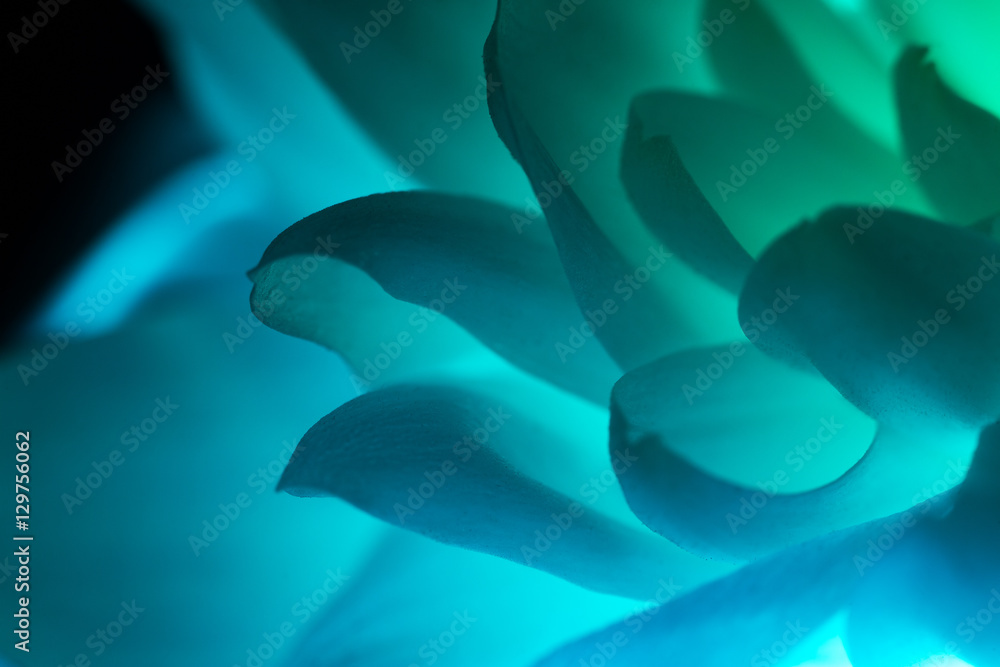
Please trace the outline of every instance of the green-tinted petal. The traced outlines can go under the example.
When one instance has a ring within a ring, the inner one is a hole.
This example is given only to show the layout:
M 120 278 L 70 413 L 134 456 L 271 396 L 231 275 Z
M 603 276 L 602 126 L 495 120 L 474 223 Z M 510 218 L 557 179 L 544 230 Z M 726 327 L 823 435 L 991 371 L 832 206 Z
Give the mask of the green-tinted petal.
M 686 582 L 699 582 L 720 571 L 678 551 L 649 532 L 629 528 L 527 477 L 511 467 L 496 452 L 504 447 L 547 446 L 551 437 L 522 415 L 507 412 L 495 399 L 455 389 L 405 385 L 375 391 L 348 402 L 320 421 L 304 436 L 278 487 L 300 496 L 334 495 L 342 498 L 378 518 L 443 542 L 488 553 L 551 573 L 597 591 L 644 599 L 648 582 L 673 575 Z
M 839 391 L 870 416 L 905 431 L 931 425 L 980 428 L 1000 416 L 1000 348 L 1000 244 L 979 233 L 888 210 L 875 220 L 862 211 L 840 208 L 825 212 L 817 222 L 802 224 L 779 239 L 762 256 L 747 281 L 740 299 L 740 318 L 747 335 L 761 348 L 786 357 L 811 362 Z
M 927 49 L 914 47 L 902 54 L 896 69 L 896 95 L 908 172 L 928 194 L 936 207 L 946 219 L 963 224 L 973 223 L 1000 210 L 1000 119 L 960 97 L 941 80 L 934 65 L 926 61 Z
M 339 204 L 302 220 L 275 238 L 251 276 L 256 281 L 252 299 L 255 311 L 266 324 L 284 332 L 314 340 L 344 353 L 366 383 L 412 353 L 411 346 L 423 343 L 425 331 L 447 316 L 517 366 L 602 404 L 619 371 L 599 345 L 590 345 L 562 354 L 555 344 L 583 321 L 550 240 L 542 227 L 518 232 L 511 223 L 511 210 L 484 201 L 425 192 L 407 192 L 372 196 Z M 359 286 L 344 284 L 342 261 L 364 270 L 391 296 L 421 308 L 391 307 L 407 317 L 392 316 L 387 340 L 373 334 L 385 334 L 385 323 L 373 323 L 375 331 L 358 326 L 347 307 L 356 308 L 359 315 L 372 309 L 351 297 Z M 359 353 L 373 347 L 382 347 L 375 355 L 359 357 Z M 442 349 L 442 362 L 450 356 Z

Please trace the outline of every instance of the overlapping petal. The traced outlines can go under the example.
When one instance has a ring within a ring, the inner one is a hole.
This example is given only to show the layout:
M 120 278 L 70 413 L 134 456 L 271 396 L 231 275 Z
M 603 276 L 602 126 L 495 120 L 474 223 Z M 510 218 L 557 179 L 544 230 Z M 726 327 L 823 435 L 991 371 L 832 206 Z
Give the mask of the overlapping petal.
M 612 396 L 611 451 L 629 448 L 638 461 L 619 478 L 631 507 L 645 524 L 684 548 L 710 559 L 754 560 L 777 550 L 909 508 L 915 496 L 939 494 L 962 481 L 975 439 L 934 434 L 908 435 L 884 428 L 875 436 L 875 423 L 837 393 L 824 379 L 789 367 L 741 344 L 728 348 L 702 349 L 669 357 L 628 373 L 617 383 Z
M 908 175 L 927 192 L 944 218 L 962 224 L 969 224 L 1000 211 L 1000 119 L 958 95 L 942 81 L 934 64 L 927 61 L 927 48 L 911 47 L 901 56 L 895 71 L 895 89 Z
M 1000 339 L 1000 244 L 982 234 L 891 210 L 873 218 L 865 210 L 840 208 L 826 212 L 814 223 L 804 223 L 776 241 L 760 259 L 740 295 L 740 320 L 761 349 L 814 365 L 845 397 L 877 420 L 905 431 L 928 426 L 977 429 L 995 420 L 1000 411 L 1000 351 L 995 342 Z M 791 291 L 798 301 L 781 316 L 774 312 L 777 290 Z
M 496 452 L 506 447 L 547 447 L 550 437 L 535 423 L 504 411 L 502 403 L 486 396 L 451 388 L 403 385 L 380 390 L 349 401 L 316 424 L 303 438 L 278 487 L 301 496 L 334 495 L 344 499 L 376 517 L 437 540 L 492 554 L 549 572 L 594 590 L 644 599 L 648 582 L 672 576 L 686 584 L 700 582 L 724 571 L 677 550 L 653 534 L 619 524 L 578 501 L 560 494 L 512 469 Z
M 250 301 L 263 322 L 283 332 L 314 340 L 345 354 L 367 387 L 387 373 L 399 375 L 398 365 L 413 363 L 413 353 L 435 355 L 439 364 L 458 353 L 437 330 L 438 320 L 447 318 L 461 325 L 486 345 L 515 364 L 563 388 L 602 403 L 619 370 L 599 345 L 593 344 L 562 354 L 556 344 L 583 321 L 549 238 L 542 227 L 518 233 L 510 223 L 511 211 L 487 201 L 422 192 L 376 195 L 339 204 L 304 219 L 277 237 L 251 274 L 256 285 Z M 358 349 L 356 318 L 374 310 L 354 299 L 359 286 L 344 278 L 343 261 L 365 271 L 392 297 L 421 307 L 416 309 L 390 302 L 370 290 L 363 298 L 400 314 L 369 323 L 369 348 Z M 432 349 L 433 335 L 444 344 Z M 389 337 L 377 340 L 379 330 Z

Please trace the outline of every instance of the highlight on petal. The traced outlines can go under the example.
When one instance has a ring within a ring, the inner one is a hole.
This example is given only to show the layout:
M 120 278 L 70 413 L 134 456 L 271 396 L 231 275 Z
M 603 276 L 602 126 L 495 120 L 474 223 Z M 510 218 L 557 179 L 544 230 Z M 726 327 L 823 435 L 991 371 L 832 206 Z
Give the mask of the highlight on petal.
M 819 81 L 797 91 L 798 104 L 779 111 L 762 111 L 731 100 L 663 90 L 644 92 L 632 101 L 632 113 L 642 121 L 642 136 L 670 136 L 679 156 L 698 188 L 739 242 L 752 256 L 758 256 L 764 247 L 806 215 L 812 215 L 845 201 L 875 202 L 875 193 L 889 188 L 893 181 L 903 176 L 900 159 L 847 124 L 831 103 L 844 93 Z M 910 187 L 896 197 L 896 205 L 920 211 L 927 208 L 917 187 Z
M 863 11 L 851 18 L 850 12 L 836 11 L 833 2 L 826 0 L 807 0 L 791 3 L 780 0 L 760 0 L 770 11 L 771 16 L 814 81 L 824 83 L 839 94 L 834 102 L 854 124 L 881 146 L 894 149 L 897 137 L 892 92 L 886 81 L 890 74 L 894 47 L 877 34 L 876 19 Z
M 443 545 L 405 531 L 395 530 L 376 547 L 362 571 L 353 576 L 337 600 L 315 614 L 284 658 L 284 664 L 308 667 L 362 665 L 366 667 L 400 667 L 424 665 L 432 659 L 436 667 L 525 665 L 585 631 L 601 628 L 632 609 L 636 602 L 597 594 L 537 571 L 479 553 Z
M 403 385 L 372 392 L 348 402 L 317 423 L 303 438 L 277 487 L 299 496 L 337 495 L 375 517 L 445 543 L 481 551 L 554 574 L 595 591 L 645 599 L 647 583 L 674 576 L 685 585 L 699 583 L 725 570 L 678 551 L 655 535 L 618 524 L 583 503 L 556 492 L 511 468 L 495 451 L 506 447 L 545 446 L 549 437 L 534 423 L 506 412 L 503 405 L 490 398 L 451 388 Z
M 642 117 L 634 107 L 629 114 L 629 124 L 622 153 L 621 179 L 632 203 L 648 228 L 666 245 L 697 271 L 731 292 L 738 293 L 754 261 L 732 234 L 698 187 L 685 167 L 670 136 L 644 136 Z
M 669 660 L 669 664 L 719 666 L 774 663 L 774 645 L 791 653 L 793 648 L 817 648 L 835 637 L 840 630 L 838 621 L 867 577 L 864 559 L 871 540 L 875 541 L 904 521 L 913 526 L 918 518 L 905 512 L 813 540 L 747 566 L 721 580 L 715 581 L 658 607 L 647 610 L 565 646 L 538 663 L 535 667 L 578 667 L 580 659 L 585 663 L 608 642 L 617 648 L 613 664 L 622 667 L 643 667 Z M 926 518 L 939 516 L 938 512 L 927 514 Z
M 945 218 L 961 224 L 969 224 L 1000 211 L 1000 119 L 956 94 L 940 77 L 934 64 L 927 61 L 928 48 L 911 47 L 901 55 L 895 71 L 896 98 L 907 165 L 906 170 L 911 179 L 918 182 Z
M 622 368 L 633 368 L 676 348 L 677 342 L 687 333 L 680 318 L 672 317 L 671 308 L 655 289 L 642 289 L 654 273 L 670 260 L 670 254 L 661 248 L 650 247 L 644 266 L 633 266 L 610 241 L 591 216 L 572 188 L 573 177 L 571 173 L 558 167 L 503 86 L 504 79 L 498 59 L 498 26 L 502 12 L 499 2 L 497 19 L 483 49 L 486 77 L 499 83 L 489 95 L 489 107 L 498 133 L 526 174 L 543 210 L 579 308 L 587 314 L 588 321 L 580 324 L 590 330 L 587 336 L 596 336 Z M 524 218 L 516 224 L 519 231 L 532 223 Z
M 979 233 L 888 209 L 875 220 L 863 209 L 836 208 L 826 212 L 814 223 L 803 223 L 776 241 L 759 259 L 742 292 L 739 311 L 743 328 L 762 350 L 814 366 L 850 401 L 880 422 L 905 431 L 926 428 L 981 428 L 1000 416 L 1000 348 L 1000 276 L 1000 244 Z M 777 289 L 795 296 L 795 305 L 779 316 L 773 309 Z
M 612 395 L 611 450 L 629 449 L 639 461 L 619 479 L 631 508 L 646 525 L 680 546 L 704 557 L 731 561 L 754 560 L 791 545 L 909 508 L 919 494 L 939 494 L 961 482 L 975 443 L 971 438 L 946 438 L 940 434 L 900 434 L 884 428 L 876 436 L 874 422 L 843 398 L 823 378 L 788 367 L 750 348 L 736 344 L 731 348 L 704 349 L 671 356 L 626 374 L 616 385 Z
M 704 51 L 726 92 L 758 107 L 780 112 L 800 105 L 799 95 L 814 82 L 800 62 L 800 58 L 766 8 L 759 2 L 723 0 L 705 0 L 702 15 L 703 26 L 714 39 Z
M 846 637 L 851 660 L 855 667 L 879 667 L 885 664 L 916 664 L 940 655 L 958 656 L 972 665 L 994 665 L 1000 657 L 1000 627 L 995 620 L 1000 611 L 1000 571 L 997 566 L 997 555 L 1000 551 L 1000 520 L 996 511 L 1000 504 L 996 481 L 1000 466 L 1000 423 L 983 430 L 967 479 L 954 494 L 954 509 L 939 521 L 923 523 L 912 530 L 897 528 L 874 544 L 866 557 L 877 561 L 874 567 L 866 568 L 865 584 L 852 605 Z M 922 501 L 913 513 L 924 514 L 934 499 Z
M 549 238 L 541 228 L 518 234 L 510 224 L 510 210 L 486 201 L 426 192 L 401 192 L 366 197 L 339 204 L 307 217 L 276 237 L 251 275 L 255 285 L 251 299 L 257 317 L 274 329 L 316 341 L 345 354 L 366 387 L 398 360 L 411 354 L 411 345 L 424 343 L 424 332 L 442 315 L 458 323 L 493 350 L 529 372 L 597 402 L 603 402 L 619 370 L 599 345 L 580 346 L 569 355 L 556 344 L 583 321 Z M 391 297 L 420 306 L 419 310 L 399 305 L 386 305 L 400 311 L 386 332 L 386 322 L 372 324 L 383 329 L 367 330 L 355 323 L 355 317 L 372 309 L 351 296 L 359 288 L 344 279 L 344 262 L 367 272 Z M 442 362 L 450 356 L 446 346 L 438 351 Z M 371 339 L 367 349 L 356 349 L 365 343 L 350 337 Z

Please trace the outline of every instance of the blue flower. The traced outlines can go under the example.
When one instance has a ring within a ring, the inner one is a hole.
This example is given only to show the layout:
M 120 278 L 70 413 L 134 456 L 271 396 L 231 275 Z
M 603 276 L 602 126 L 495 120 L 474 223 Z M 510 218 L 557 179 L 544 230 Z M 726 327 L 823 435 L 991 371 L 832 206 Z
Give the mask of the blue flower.
M 532 15 L 530 3 L 501 2 L 484 53 L 490 112 L 498 134 L 529 180 L 537 201 L 520 209 L 474 198 L 424 191 L 376 195 L 344 202 L 306 218 L 276 237 L 253 272 L 252 310 L 271 328 L 320 343 L 345 357 L 360 395 L 321 420 L 305 435 L 279 486 L 297 496 L 337 495 L 379 519 L 440 541 L 532 566 L 596 591 L 665 604 L 558 649 L 539 665 L 616 664 L 793 664 L 822 642 L 842 636 L 854 665 L 913 664 L 947 655 L 991 665 L 1000 658 L 1000 626 L 988 624 L 998 605 L 996 459 L 1000 410 L 1000 290 L 995 289 L 999 245 L 990 234 L 1000 203 L 1000 121 L 943 83 L 921 47 L 904 48 L 892 72 L 902 151 L 830 102 L 844 93 L 810 78 L 766 10 L 708 2 L 705 27 L 719 40 L 675 57 L 678 71 L 708 53 L 731 98 L 671 90 L 641 94 L 632 101 L 626 123 L 612 110 L 575 151 L 561 137 L 579 130 L 578 118 L 619 100 L 618 70 L 607 72 L 567 46 L 572 11 Z M 578 414 L 538 400 L 556 389 L 600 405 L 610 396 L 610 438 L 602 475 L 579 475 L 568 458 L 550 459 L 561 425 Z M 795 478 L 824 448 L 840 450 L 843 474 L 815 489 Z M 695 319 L 720 301 L 719 287 L 738 299 L 716 334 Z M 594 173 L 611 169 L 603 153 L 620 141 L 620 178 L 595 184 Z M 604 498 L 617 483 L 634 515 L 662 541 Z M 714 14 L 724 26 L 741 19 L 753 27 L 724 42 Z M 632 205 L 645 228 L 613 217 Z M 737 321 L 747 340 L 725 340 Z M 564 69 L 565 60 L 589 62 L 591 69 Z M 482 358 L 508 363 L 489 375 Z M 710 288 L 680 266 L 680 261 L 717 286 Z M 688 279 L 680 288 L 662 282 L 667 275 Z M 611 31 L 609 49 L 630 36 Z M 542 16 L 557 36 L 539 33 Z M 541 58 L 540 42 L 560 57 Z

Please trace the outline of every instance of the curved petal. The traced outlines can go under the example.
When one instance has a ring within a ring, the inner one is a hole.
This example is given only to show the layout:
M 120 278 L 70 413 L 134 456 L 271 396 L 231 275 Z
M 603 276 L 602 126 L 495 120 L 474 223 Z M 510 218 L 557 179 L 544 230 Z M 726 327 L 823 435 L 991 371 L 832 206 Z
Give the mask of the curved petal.
M 727 577 L 654 608 L 567 645 L 538 663 L 535 667 L 576 667 L 608 643 L 615 649 L 614 664 L 623 667 L 644 667 L 668 660 L 670 664 L 721 667 L 750 664 L 774 664 L 775 653 L 767 652 L 776 644 L 787 651 L 801 643 L 818 644 L 836 636 L 835 617 L 850 605 L 853 596 L 864 580 L 856 559 L 868 549 L 868 541 L 882 536 L 888 528 L 904 521 L 905 512 L 808 542 L 741 569 Z
M 733 298 L 677 260 L 660 264 L 653 255 L 662 243 L 644 226 L 629 202 L 620 179 L 619 153 L 624 139 L 631 99 L 642 90 L 671 83 L 686 89 L 711 90 L 705 57 L 680 71 L 673 65 L 672 52 L 684 49 L 686 39 L 698 22 L 698 2 L 657 3 L 646 0 L 625 0 L 614 5 L 541 2 L 537 0 L 502 0 L 497 7 L 496 36 L 497 68 L 503 75 L 503 96 L 519 110 L 518 115 L 554 162 L 548 167 L 564 178 L 613 250 L 625 260 L 621 273 L 610 273 L 611 285 L 597 284 L 600 292 L 610 291 L 620 306 L 627 296 L 660 304 L 648 312 L 665 311 L 666 319 L 642 330 L 644 335 L 660 338 L 659 351 L 638 360 L 640 364 L 707 339 L 716 342 L 739 334 L 729 316 Z M 532 201 L 526 208 L 524 218 L 538 217 L 538 206 Z M 501 136 L 507 139 L 496 109 L 491 110 Z M 538 197 L 544 204 L 550 195 L 544 187 Z M 641 293 L 628 284 L 626 278 L 642 285 Z M 576 260 L 580 273 L 587 273 L 582 259 Z M 657 270 L 647 273 L 646 263 L 650 261 Z M 528 174 L 533 186 L 539 185 L 539 179 Z M 656 344 L 643 341 L 643 345 L 656 349 Z
M 643 93 L 633 101 L 633 110 L 643 121 L 643 136 L 668 135 L 697 186 L 743 247 L 755 256 L 778 235 L 802 219 L 845 201 L 875 201 L 876 195 L 904 176 L 901 160 L 848 126 L 829 104 L 843 92 L 817 83 L 797 92 L 799 106 L 786 108 L 779 112 L 762 112 L 729 100 L 663 90 Z M 927 209 L 918 188 L 906 186 L 895 197 L 895 205 L 918 211 Z
M 873 423 L 819 377 L 792 369 L 751 349 L 738 347 L 701 350 L 669 357 L 627 374 L 617 383 L 612 396 L 611 450 L 629 449 L 639 462 L 619 479 L 630 505 L 641 521 L 683 548 L 708 558 L 736 561 L 757 559 L 776 550 L 911 507 L 924 488 L 937 495 L 961 481 L 975 442 L 969 438 L 945 438 L 942 434 L 905 435 L 884 428 L 875 436 Z M 789 493 L 794 489 L 806 488 L 833 479 L 817 489 Z M 838 477 L 836 475 L 864 452 L 859 461 Z M 726 460 L 727 467 L 716 473 L 718 459 Z M 740 484 L 730 481 L 738 472 L 742 477 Z
M 702 12 L 702 24 L 712 39 L 704 51 L 724 89 L 744 101 L 753 103 L 756 107 L 782 113 L 787 109 L 798 106 L 801 93 L 813 84 L 812 78 L 800 62 L 800 58 L 763 4 L 744 0 L 704 0 Z
M 881 37 L 875 27 L 875 20 L 862 8 L 846 9 L 826 0 L 806 0 L 790 3 L 779 0 L 761 0 L 770 10 L 770 14 L 815 82 L 823 83 L 841 94 L 834 102 L 853 123 L 880 145 L 892 149 L 897 145 L 897 130 L 891 88 L 891 66 L 895 48 Z
M 259 329 L 230 354 L 220 335 L 235 328 L 237 309 L 245 311 L 245 279 L 235 274 L 228 280 L 200 281 L 154 293 L 130 318 L 102 337 L 71 338 L 56 357 L 33 362 L 33 350 L 46 350 L 55 338 L 44 336 L 5 350 L 0 365 L 0 422 L 30 432 L 32 469 L 30 496 L 36 549 L 31 546 L 31 577 L 47 584 L 31 587 L 31 664 L 71 664 L 77 655 L 105 649 L 91 664 L 108 667 L 169 667 L 181 664 L 230 665 L 247 661 L 247 649 L 262 644 L 261 634 L 291 620 L 290 606 L 324 581 L 327 567 L 355 573 L 367 547 L 385 528 L 353 508 L 301 507 L 300 501 L 272 491 L 296 439 L 328 406 L 352 396 L 342 363 L 322 350 Z M 94 634 L 134 603 L 138 617 L 113 644 L 105 644 Z M 24 386 L 16 367 L 43 369 Z M 334 523 L 337 533 L 321 533 L 315 528 L 325 522 Z M 3 648 L 4 657 L 15 654 L 12 641 Z
M 1000 571 L 997 567 L 997 555 L 1000 551 L 1000 518 L 996 517 L 1000 501 L 996 480 L 1000 469 L 1000 423 L 984 429 L 967 479 L 957 491 L 954 510 L 940 521 L 919 525 L 912 535 L 895 533 L 892 540 L 876 544 L 878 565 L 867 571 L 865 586 L 852 606 L 846 638 L 851 660 L 856 667 L 879 667 L 885 664 L 914 664 L 939 655 L 956 655 L 973 665 L 994 665 L 1000 657 L 1000 627 L 995 620 L 1000 610 Z
M 386 187 L 408 189 L 420 182 L 454 191 L 514 201 L 523 190 L 518 173 L 497 141 L 485 105 L 486 84 L 482 80 L 481 49 L 483 35 L 487 34 L 494 12 L 494 0 L 454 1 L 427 3 L 401 2 L 390 11 L 385 2 L 378 8 L 365 1 L 354 0 L 331 3 L 263 1 L 261 10 L 281 28 L 335 96 L 339 98 L 391 158 L 393 167 L 384 174 Z
M 671 139 L 665 136 L 644 136 L 642 119 L 636 109 L 632 109 L 622 153 L 621 178 L 631 201 L 647 226 L 667 247 L 677 252 L 684 261 L 697 271 L 731 292 L 738 293 L 754 261 L 734 237 L 695 183 L 681 160 Z
M 956 0 L 946 3 L 933 3 L 905 4 L 896 0 L 874 0 L 871 4 L 876 16 L 865 17 L 867 26 L 877 33 L 876 42 L 894 45 L 892 64 L 901 52 L 915 44 L 929 45 L 934 48 L 936 62 L 944 79 L 964 98 L 996 115 L 1000 115 L 1000 88 L 996 84 L 996 72 L 1000 70 L 1000 53 L 994 47 L 995 38 L 1000 30 L 1000 5 L 983 0 Z
M 969 224 L 1000 211 L 1000 119 L 958 95 L 942 81 L 935 66 L 927 60 L 928 48 L 911 47 L 900 57 L 895 74 L 896 96 L 905 153 L 909 158 L 907 169 L 913 180 L 917 180 L 945 218 L 963 224 Z
M 720 570 L 672 548 L 653 534 L 626 527 L 512 469 L 495 450 L 549 438 L 534 423 L 507 412 L 500 402 L 460 390 L 406 385 L 387 388 L 354 399 L 318 422 L 303 438 L 278 487 L 300 496 L 333 495 L 344 499 L 376 517 L 439 541 L 481 551 L 546 571 L 596 591 L 643 598 L 648 582 L 671 576 L 688 581 L 702 581 Z
M 620 371 L 598 345 L 582 346 L 571 355 L 561 352 L 557 342 L 583 321 L 550 240 L 540 228 L 519 235 L 510 224 L 510 210 L 484 201 L 425 192 L 405 192 L 371 196 L 335 205 L 300 221 L 273 240 L 251 275 L 255 285 L 251 301 L 260 319 L 274 329 L 318 341 L 340 352 L 344 342 L 344 329 L 358 330 L 353 317 L 340 303 L 352 289 L 341 289 L 343 269 L 336 265 L 344 261 L 368 273 L 391 297 L 423 307 L 423 314 L 408 319 L 390 339 L 373 342 L 383 350 L 363 360 L 347 352 L 348 359 L 366 382 L 402 356 L 437 316 L 442 314 L 461 325 L 490 348 L 527 371 L 601 404 Z
M 482 554 L 443 545 L 404 531 L 392 531 L 337 601 L 312 617 L 284 664 L 306 667 L 364 665 L 368 667 L 400 667 L 432 663 L 441 667 L 525 665 L 587 629 L 602 627 L 631 608 L 634 602 L 596 594 L 554 577 Z
M 763 254 L 746 283 L 740 301 L 740 318 L 750 339 L 766 351 L 812 364 L 850 401 L 881 422 L 908 431 L 930 426 L 980 428 L 1000 416 L 1000 351 L 995 342 L 1000 339 L 1000 244 L 979 233 L 938 223 L 916 216 L 890 211 L 873 220 L 865 211 L 840 208 L 826 212 L 814 223 L 804 223 L 779 239 Z M 777 316 L 779 291 L 794 296 L 794 306 Z
M 656 290 L 643 288 L 654 272 L 662 268 L 671 256 L 662 248 L 651 247 L 645 265 L 633 266 L 607 238 L 573 190 L 571 173 L 557 166 L 503 86 L 504 79 L 498 57 L 498 27 L 502 13 L 499 3 L 496 23 L 484 46 L 484 58 L 487 78 L 499 84 L 489 96 L 490 113 L 501 137 L 524 170 L 543 209 L 565 270 L 581 310 L 585 312 L 589 321 L 580 325 L 589 329 L 588 336 L 596 336 L 620 366 L 627 369 L 640 365 L 674 348 L 688 335 L 679 319 L 671 317 L 671 309 Z M 515 223 L 518 231 L 531 224 L 531 220 L 524 219 Z

